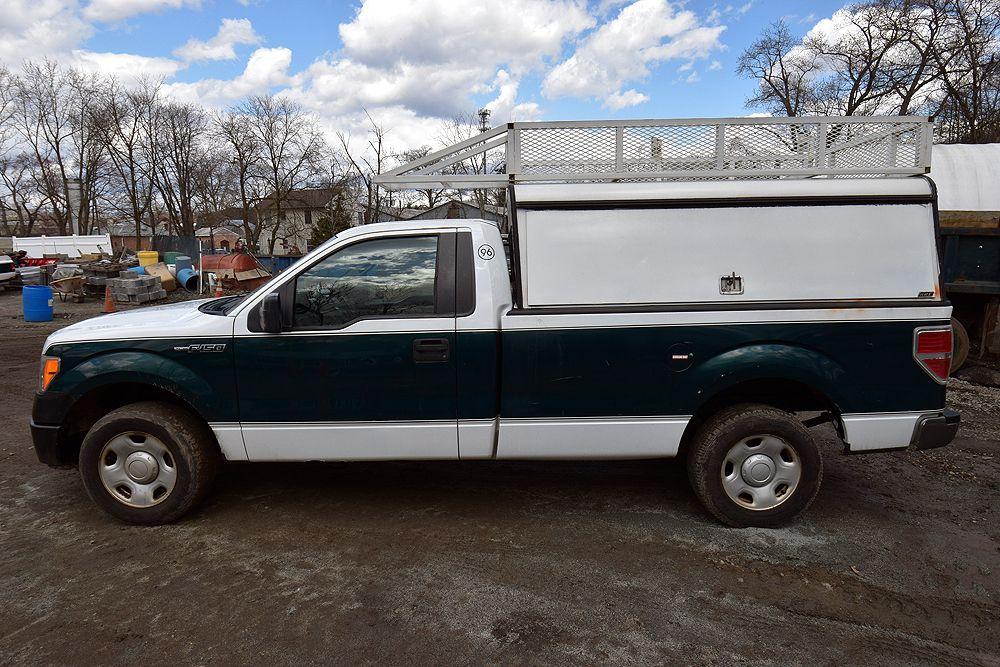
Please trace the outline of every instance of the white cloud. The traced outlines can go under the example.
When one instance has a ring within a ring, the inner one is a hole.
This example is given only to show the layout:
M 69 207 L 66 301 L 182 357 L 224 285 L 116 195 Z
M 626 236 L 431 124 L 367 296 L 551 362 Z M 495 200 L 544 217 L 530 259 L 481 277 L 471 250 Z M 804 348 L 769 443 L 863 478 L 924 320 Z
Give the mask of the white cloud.
M 68 53 L 92 35 L 92 28 L 79 18 L 75 0 L 3 0 L 3 6 L 0 10 L 0 62 L 15 66 L 27 59 L 38 59 L 44 57 L 57 57 Z
M 181 64 L 174 60 L 166 58 L 144 56 L 124 53 L 94 52 L 82 50 L 77 50 L 72 53 L 69 63 L 86 70 L 113 76 L 123 83 L 128 85 L 145 77 L 156 79 L 171 77 L 181 68 Z
M 636 0 L 621 10 L 617 17 L 599 27 L 583 39 L 573 54 L 550 71 L 543 81 L 543 92 L 546 97 L 553 98 L 566 96 L 600 98 L 610 107 L 612 98 L 616 103 L 627 97 L 621 90 L 628 82 L 645 79 L 650 73 L 650 67 L 667 60 L 678 58 L 694 59 L 703 58 L 722 47 L 719 38 L 725 26 L 704 26 L 694 13 L 685 9 L 678 10 L 667 0 Z
M 179 82 L 169 83 L 164 86 L 165 94 L 177 100 L 188 102 L 198 102 L 212 106 L 223 106 L 248 95 L 269 93 L 275 88 L 287 85 L 291 80 L 288 74 L 288 69 L 291 63 L 292 53 L 290 49 L 279 47 L 275 48 L 258 48 L 251 55 L 243 72 L 232 80 L 212 79 L 204 79 L 194 82 Z
M 722 63 L 718 60 L 712 60 L 708 69 L 711 71 L 721 70 L 723 67 Z
M 202 0 L 92 0 L 83 10 L 83 16 L 88 20 L 107 23 L 123 20 L 139 14 L 186 7 L 199 8 Z
M 249 19 L 238 19 L 224 18 L 215 36 L 206 41 L 192 38 L 172 52 L 186 62 L 209 60 L 232 60 L 236 58 L 235 45 L 255 45 L 261 43 L 262 39 L 254 30 Z
M 611 94 L 606 97 L 603 106 L 613 111 L 616 111 L 626 107 L 633 106 L 648 101 L 650 98 L 645 94 L 639 92 L 633 89 L 630 89 L 623 92 L 616 92 Z
M 486 68 L 495 70 L 497 64 L 504 64 L 519 75 L 523 70 L 539 65 L 544 57 L 558 57 L 565 39 L 593 25 L 594 19 L 587 11 L 585 3 L 578 0 L 507 0 L 500 11 L 490 3 L 457 2 L 453 0 L 409 0 L 403 4 L 396 0 L 365 0 L 351 22 L 340 25 L 339 32 L 347 55 L 354 61 L 376 67 L 391 67 L 401 62 L 444 65 L 473 61 L 483 63 Z
M 499 13 L 489 3 L 469 3 L 452 0 L 414 0 L 402 3 L 391 0 L 366 0 L 350 21 L 339 27 L 344 49 L 317 60 L 293 78 L 285 94 L 329 119 L 339 119 L 349 127 L 363 125 L 364 117 L 357 113 L 362 107 L 409 133 L 424 126 L 416 118 L 442 119 L 476 110 L 474 96 L 493 95 L 487 105 L 492 111 L 493 123 L 536 118 L 542 113 L 537 102 L 520 99 L 521 81 L 527 73 L 540 71 L 561 54 L 565 43 L 596 23 L 582 0 L 509 0 Z

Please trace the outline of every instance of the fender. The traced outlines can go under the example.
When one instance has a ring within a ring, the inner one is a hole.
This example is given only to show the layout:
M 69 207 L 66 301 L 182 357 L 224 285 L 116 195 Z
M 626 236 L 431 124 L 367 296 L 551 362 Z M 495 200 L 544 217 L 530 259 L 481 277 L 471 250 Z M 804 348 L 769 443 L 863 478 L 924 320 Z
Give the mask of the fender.
M 124 351 L 118 350 L 90 356 L 58 374 L 45 394 L 58 393 L 64 397 L 64 408 L 67 412 L 81 397 L 98 388 L 119 383 L 143 384 L 167 391 L 182 400 L 207 421 L 237 421 L 237 407 L 230 350 L 217 355 L 225 358 L 224 363 L 208 363 L 196 369 L 159 351 L 140 350 Z M 212 355 L 200 354 L 193 358 L 203 360 Z M 185 352 L 175 352 L 179 356 Z
M 807 386 L 825 395 L 840 409 L 852 402 L 857 402 L 860 390 L 846 370 L 830 357 L 809 348 L 791 344 L 769 343 L 742 346 L 719 354 L 693 367 L 678 390 L 682 392 L 688 391 L 696 402 L 692 412 L 720 394 L 742 383 L 764 380 L 790 380 Z

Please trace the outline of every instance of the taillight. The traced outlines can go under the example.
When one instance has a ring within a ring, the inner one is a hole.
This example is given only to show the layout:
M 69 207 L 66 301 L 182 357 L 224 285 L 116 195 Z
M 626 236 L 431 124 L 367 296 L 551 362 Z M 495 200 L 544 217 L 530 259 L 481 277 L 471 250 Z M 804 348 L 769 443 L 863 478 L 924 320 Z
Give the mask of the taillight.
M 950 372 L 953 344 L 951 326 L 941 328 L 917 328 L 914 333 L 914 357 L 921 366 L 938 381 L 943 383 L 947 381 Z
M 60 366 L 60 360 L 56 357 L 43 357 L 41 366 L 40 391 L 45 391 L 51 382 L 59 372 Z

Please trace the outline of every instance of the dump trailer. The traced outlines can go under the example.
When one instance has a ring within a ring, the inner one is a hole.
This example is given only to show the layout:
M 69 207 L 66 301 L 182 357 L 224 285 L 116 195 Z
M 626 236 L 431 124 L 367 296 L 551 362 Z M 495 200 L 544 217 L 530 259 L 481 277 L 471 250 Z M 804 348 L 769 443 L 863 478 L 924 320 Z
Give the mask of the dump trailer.
M 383 187 L 504 187 L 509 205 L 511 257 L 505 260 L 501 230 L 492 221 L 452 219 L 375 224 L 344 230 L 252 294 L 115 314 L 71 325 L 51 335 L 45 345 L 31 428 L 40 460 L 51 465 L 77 464 L 88 493 L 100 507 L 124 521 L 152 524 L 175 520 L 204 497 L 219 461 L 614 459 L 686 457 L 693 490 L 711 515 L 731 526 L 777 526 L 789 521 L 814 501 L 822 478 L 822 456 L 810 428 L 832 422 L 848 454 L 945 446 L 955 436 L 960 416 L 944 407 L 952 343 L 949 304 L 942 298 L 935 238 L 935 192 L 925 173 L 931 132 L 928 118 L 727 120 L 509 124 L 380 176 Z M 455 163 L 501 151 L 495 174 L 454 174 Z

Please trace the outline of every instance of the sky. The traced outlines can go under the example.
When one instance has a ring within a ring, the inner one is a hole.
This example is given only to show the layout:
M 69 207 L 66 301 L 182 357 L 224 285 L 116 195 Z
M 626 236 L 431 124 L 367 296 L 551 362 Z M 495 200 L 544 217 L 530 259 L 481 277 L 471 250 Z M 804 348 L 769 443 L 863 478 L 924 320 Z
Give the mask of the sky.
M 398 148 L 439 144 L 443 120 L 485 106 L 492 110 L 492 121 L 742 116 L 756 111 L 744 105 L 755 84 L 734 74 L 737 58 L 766 25 L 782 17 L 796 33 L 806 33 L 840 9 L 845 2 L 778 0 L 735 0 L 731 3 L 688 0 L 354 0 L 0 0 L 0 62 L 16 70 L 25 58 L 48 58 L 113 75 L 127 83 L 145 75 L 163 79 L 168 96 L 221 109 L 250 94 L 271 93 L 289 96 L 314 113 L 326 131 L 363 132 L 366 112 L 387 130 L 390 143 Z

